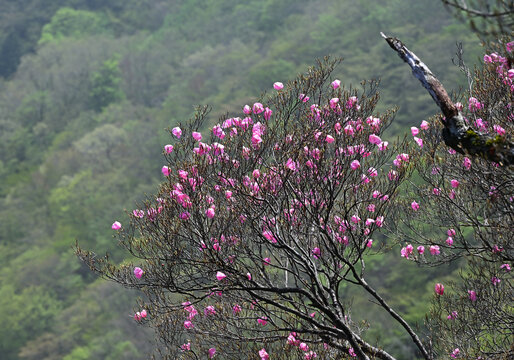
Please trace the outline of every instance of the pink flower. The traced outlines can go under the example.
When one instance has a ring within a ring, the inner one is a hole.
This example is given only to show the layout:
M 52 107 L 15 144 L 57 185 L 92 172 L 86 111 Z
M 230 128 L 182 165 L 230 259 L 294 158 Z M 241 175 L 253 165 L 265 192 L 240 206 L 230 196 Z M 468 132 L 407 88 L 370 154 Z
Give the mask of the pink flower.
M 215 209 L 213 207 L 209 207 L 206 211 L 206 216 L 210 219 L 214 218 L 215 214 Z
M 208 350 L 208 354 L 209 358 L 213 358 L 216 352 L 216 350 L 213 346 L 213 348 L 211 348 Z
M 438 188 L 434 188 L 432 192 L 433 192 L 433 194 L 437 196 L 440 195 L 440 189 Z
M 419 133 L 419 129 L 416 127 L 411 127 L 411 132 L 413 136 L 417 136 Z
M 251 273 L 248 272 L 246 275 L 249 281 L 250 280 L 252 279 Z
M 508 264 L 504 264 L 500 266 L 500 269 L 505 269 L 506 272 L 511 271 L 511 266 Z
M 111 227 L 113 230 L 117 230 L 121 229 L 122 226 L 120 222 L 119 221 L 115 221 L 112 225 Z
M 146 318 L 147 316 L 147 311 L 146 310 L 142 310 L 141 313 L 140 312 L 142 318 Z
M 267 107 L 266 108 L 263 115 L 266 121 L 268 121 L 270 118 L 273 112 L 272 110 Z
M 509 79 L 513 79 L 514 77 L 514 69 L 510 69 L 507 71 L 507 75 Z
M 472 97 L 469 98 L 469 103 L 468 107 L 471 112 L 475 112 L 477 110 L 481 109 L 483 106 L 476 98 Z
M 186 212 L 181 213 L 179 216 L 180 219 L 183 220 L 188 220 L 190 217 L 190 213 L 186 211 Z
M 205 316 L 214 315 L 216 314 L 216 310 L 215 310 L 214 306 L 207 306 L 204 310 L 204 314 Z
M 407 245 L 407 246 L 401 249 L 401 257 L 403 257 L 407 259 L 409 258 L 409 254 L 410 256 L 413 252 L 413 246 L 410 244 Z
M 300 350 L 301 350 L 305 352 L 309 351 L 309 348 L 307 344 L 303 342 L 302 343 L 301 342 L 299 346 Z
M 134 270 L 134 276 L 139 279 L 142 277 L 143 273 L 144 273 L 142 269 L 138 267 L 135 267 Z
M 472 302 L 476 301 L 477 299 L 477 295 L 475 291 L 473 290 L 468 290 L 469 297 Z
M 484 59 L 484 63 L 492 63 L 492 59 L 491 56 L 490 56 L 486 54 L 485 56 L 484 54 L 483 61 Z
M 317 357 L 317 354 L 315 352 L 311 351 L 310 350 L 307 354 L 306 352 L 304 359 L 307 360 L 311 360 Z
M 370 136 L 369 134 L 369 139 L 368 139 L 370 143 L 377 145 L 379 145 L 382 141 L 379 136 L 375 135 L 376 134 L 371 134 Z
M 309 101 L 310 97 L 309 97 L 304 94 L 300 94 L 299 96 L 299 100 L 303 101 L 304 103 L 308 101 Z
M 444 286 L 440 283 L 436 283 L 434 288 L 437 295 L 443 295 L 444 291 Z
M 243 108 L 244 115 L 245 114 L 247 115 L 251 114 L 252 111 L 250 106 L 249 105 L 245 105 Z
M 506 44 L 506 49 L 509 53 L 510 52 L 514 49 L 514 41 L 512 41 Z
M 448 320 L 455 320 L 458 316 L 458 312 L 456 311 L 452 311 L 447 317 Z
M 260 103 L 256 102 L 258 103 L 254 103 L 252 108 L 253 112 L 253 113 L 258 114 L 262 113 L 264 110 L 264 106 Z
M 340 87 L 341 81 L 337 79 L 335 80 L 331 83 L 331 85 L 333 88 L 335 90 Z
M 372 247 L 373 241 L 372 239 L 369 239 L 366 244 L 367 247 L 370 248 Z
M 279 90 L 283 89 L 284 86 L 283 83 L 279 82 L 275 82 L 273 85 L 274 89 L 278 91 Z
M 430 246 L 430 250 L 429 248 L 431 254 L 435 256 L 435 255 L 439 255 L 440 254 L 440 250 L 439 246 L 435 245 Z
M 165 152 L 169 154 L 170 153 L 173 151 L 173 146 L 170 144 L 166 144 L 164 148 Z
M 184 351 L 190 351 L 191 349 L 191 345 L 189 341 L 188 343 L 186 343 L 182 345 L 181 346 L 181 350 Z
M 180 138 L 182 134 L 182 129 L 181 131 L 180 127 L 176 127 L 172 129 L 172 134 L 179 139 L 180 139 Z
M 353 160 L 350 165 L 351 169 L 353 170 L 357 170 L 360 166 L 360 162 L 357 160 Z
M 171 169 L 167 166 L 163 166 L 161 170 L 162 174 L 167 177 L 168 176 L 170 175 L 171 171 Z
M 233 307 L 233 313 L 236 314 L 240 313 L 242 310 L 241 306 L 237 304 L 236 303 Z
M 264 348 L 259 351 L 259 355 L 261 359 L 262 360 L 269 360 L 269 356 L 265 349 L 266 348 Z
M 317 259 L 321 257 L 321 252 L 320 248 L 316 247 L 312 250 L 313 257 Z
M 453 238 L 450 236 L 448 236 L 447 240 L 446 238 L 446 243 L 448 246 L 452 246 L 453 244 Z
M 494 132 L 495 130 L 499 136 L 504 136 L 506 132 L 504 128 L 503 128 L 499 125 L 493 125 Z M 514 78 L 514 69 L 512 69 L 512 72 Z
M 418 253 L 421 255 L 423 254 L 425 250 L 424 246 L 418 246 L 417 249 Z
M 290 158 L 289 158 L 286 163 L 285 166 L 290 170 L 295 171 L 296 169 L 296 165 L 294 161 Z
M 418 211 L 420 207 L 418 203 L 415 201 L 414 200 L 411 204 L 411 208 L 415 211 Z
M 453 358 L 457 358 L 460 352 L 459 348 L 455 348 L 451 354 L 452 359 Z
M 471 161 L 468 157 L 464 157 L 462 166 L 467 170 L 469 170 L 471 166 Z
M 333 143 L 335 140 L 333 136 L 329 135 L 327 135 L 326 138 L 326 142 L 329 143 Z
M 501 282 L 502 281 L 498 278 L 494 276 L 491 279 L 493 285 L 495 286 Z
M 451 181 L 451 185 L 453 188 L 457 188 L 459 186 L 460 182 L 458 180 L 454 179 L 452 180 Z
M 330 107 L 333 109 L 335 109 L 336 108 L 339 101 L 339 98 L 332 98 L 329 103 L 330 103 Z
M 270 265 L 271 261 L 270 258 L 267 257 L 263 259 L 263 262 L 264 266 Z
M 225 196 L 228 201 L 232 196 L 233 192 L 228 190 L 226 191 L 225 192 Z
M 192 137 L 197 141 L 201 141 L 202 137 L 201 133 L 197 132 L 192 132 Z
M 260 325 L 265 326 L 267 323 L 267 318 L 265 317 L 261 317 L 263 318 L 258 318 L 257 321 Z
M 218 281 L 220 281 L 227 277 L 223 272 L 218 271 L 216 274 L 216 277 Z
M 423 130 L 428 130 L 429 126 L 429 123 L 427 121 L 423 120 L 420 125 L 420 128 Z
M 349 348 L 348 353 L 349 351 L 349 355 L 352 357 L 356 357 L 357 356 L 353 348 Z
M 142 319 L 141 314 L 140 312 L 136 312 L 134 316 L 134 318 L 136 321 L 140 321 Z
M 414 140 L 420 148 L 423 148 L 423 140 L 421 138 L 415 137 L 414 136 Z
M 377 145 L 380 151 L 384 151 L 387 150 L 388 144 L 390 144 L 386 141 L 384 141 Z
M 183 326 L 184 324 L 185 329 L 190 329 L 194 327 L 193 323 L 189 320 L 185 320 L 187 321 L 184 321 Z

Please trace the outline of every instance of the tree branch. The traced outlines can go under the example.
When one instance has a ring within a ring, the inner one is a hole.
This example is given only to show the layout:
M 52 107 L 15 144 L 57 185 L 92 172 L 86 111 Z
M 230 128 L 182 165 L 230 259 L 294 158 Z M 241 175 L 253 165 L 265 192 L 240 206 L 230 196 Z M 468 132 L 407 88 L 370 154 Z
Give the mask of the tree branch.
M 509 166 L 514 165 L 514 144 L 506 138 L 500 135 L 494 136 L 477 132 L 467 125 L 461 112 L 456 108 L 442 84 L 424 63 L 397 38 L 389 37 L 382 33 L 382 36 L 393 50 L 411 67 L 413 74 L 422 84 L 427 90 L 442 112 L 445 117 L 441 120 L 444 127 L 442 134 L 445 144 L 462 154 L 481 157 L 487 160 L 495 162 L 503 166 Z

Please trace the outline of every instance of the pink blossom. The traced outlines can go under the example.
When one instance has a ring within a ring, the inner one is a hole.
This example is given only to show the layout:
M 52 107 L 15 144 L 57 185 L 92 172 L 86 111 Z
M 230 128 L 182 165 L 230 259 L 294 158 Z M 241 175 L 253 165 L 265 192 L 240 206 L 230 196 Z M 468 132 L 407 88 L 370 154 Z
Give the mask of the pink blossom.
M 278 91 L 279 90 L 283 89 L 284 86 L 283 83 L 279 82 L 275 82 L 273 85 L 274 89 Z
M 194 327 L 193 323 L 189 320 L 185 320 L 187 321 L 184 321 L 183 326 L 184 324 L 185 329 L 190 329 Z
M 218 271 L 216 274 L 216 277 L 218 281 L 220 281 L 227 277 L 223 272 Z
M 268 121 L 270 119 L 273 112 L 270 108 L 266 107 L 266 108 L 263 115 L 266 121 Z
M 355 131 L 353 126 L 349 124 L 344 127 L 344 132 L 346 135 L 353 136 Z
M 196 141 L 200 141 L 202 140 L 202 136 L 201 133 L 197 132 L 192 132 L 192 136 Z
M 510 52 L 514 49 L 514 41 L 512 41 L 506 44 L 506 49 L 509 53 Z
M 453 244 L 453 238 L 450 236 L 448 236 L 447 240 L 446 238 L 446 243 L 448 246 L 452 246 Z
M 186 212 L 181 213 L 179 216 L 180 219 L 183 220 L 188 220 L 190 217 L 190 213 L 186 211 Z
M 376 223 L 377 227 L 382 227 L 384 223 L 384 216 L 378 216 L 375 220 L 375 225 Z
M 265 348 L 264 348 L 259 351 L 259 355 L 261 359 L 262 360 L 269 360 L 269 355 L 266 351 Z
M 373 240 L 371 239 L 369 239 L 366 244 L 366 247 L 371 248 L 373 244 Z
M 381 143 L 377 145 L 380 151 L 384 151 L 387 150 L 388 144 L 390 144 L 386 141 L 385 141 L 381 142 Z
M 415 201 L 414 200 L 411 204 L 411 208 L 415 211 L 418 211 L 420 207 L 418 203 Z
M 356 169 L 360 168 L 360 162 L 357 160 L 353 160 L 350 165 L 350 166 L 352 170 L 358 170 Z
M 312 250 L 313 257 L 317 259 L 321 257 L 321 252 L 320 248 L 316 247 Z
M 215 310 L 214 306 L 207 306 L 204 310 L 204 314 L 205 316 L 214 315 L 216 314 L 216 310 Z
M 299 95 L 299 100 L 303 101 L 304 103 L 309 101 L 310 97 L 309 97 L 302 93 L 302 94 Z
M 295 171 L 296 169 L 296 165 L 294 161 L 290 158 L 289 158 L 286 163 L 285 166 L 290 170 Z
M 420 125 L 420 128 L 423 130 L 428 130 L 429 126 L 429 123 L 427 121 L 423 120 Z
M 191 345 L 189 341 L 188 343 L 186 343 L 182 345 L 181 346 L 181 350 L 184 351 L 190 351 L 191 349 Z
M 121 229 L 122 226 L 120 222 L 119 221 L 115 221 L 112 225 L 111 227 L 113 230 L 117 230 Z
M 469 103 L 468 107 L 471 112 L 475 112 L 476 110 L 480 110 L 483 106 L 476 98 L 472 97 L 469 98 Z
M 135 209 L 132 213 L 134 217 L 139 218 L 143 218 L 144 216 L 144 212 L 143 210 Z
M 140 312 L 142 318 L 146 318 L 147 316 L 147 311 L 143 309 L 141 312 L 141 314 Z
M 421 245 L 417 247 L 417 250 L 420 255 L 421 255 L 423 254 L 425 250 L 424 246 L 421 246 Z
M 172 129 L 172 133 L 176 138 L 180 139 L 180 138 L 182 134 L 182 129 L 181 131 L 180 127 L 175 127 Z
M 301 344 L 300 342 L 299 349 L 305 352 L 309 351 L 309 348 L 307 344 L 303 342 Z
M 411 127 L 411 132 L 413 136 L 417 136 L 419 133 L 419 129 L 416 127 Z
M 236 314 L 240 313 L 242 310 L 241 306 L 237 304 L 236 303 L 233 307 L 233 313 Z
M 468 290 L 469 297 L 472 302 L 476 301 L 477 299 L 477 293 L 473 290 Z
M 251 273 L 248 272 L 246 275 L 249 281 L 250 279 L 250 282 L 252 278 Z
M 206 211 L 206 216 L 210 219 L 214 218 L 215 214 L 215 209 L 213 207 L 209 207 Z
M 138 267 L 135 267 L 134 270 L 134 276 L 139 279 L 142 277 L 143 273 L 144 273 L 142 269 Z
M 168 144 L 164 146 L 164 148 L 165 152 L 169 154 L 170 153 L 173 151 L 173 146 L 170 144 Z
M 420 148 L 423 148 L 423 140 L 421 138 L 415 137 L 414 136 L 414 140 Z
M 356 104 L 358 103 L 358 98 L 355 96 L 350 97 L 347 101 L 346 104 L 347 109 L 348 108 L 351 108 Z
M 492 59 L 491 56 L 490 56 L 486 54 L 485 56 L 484 54 L 483 61 L 484 59 L 484 63 L 492 63 Z
M 225 196 L 228 201 L 232 196 L 233 192 L 228 190 L 226 191 L 225 192 Z
M 263 112 L 264 111 L 264 107 L 261 103 L 257 102 L 253 104 L 252 110 L 254 114 L 259 114 Z
M 317 356 L 316 352 L 310 351 L 306 353 L 305 354 L 304 359 L 306 360 L 310 360 L 316 358 Z
M 493 125 L 493 128 L 496 133 L 501 136 L 504 136 L 506 132 L 504 128 L 503 128 L 499 125 Z M 514 78 L 514 68 L 512 71 L 513 76 Z
M 467 170 L 469 170 L 471 166 L 471 161 L 468 157 L 464 157 L 462 166 Z
M 349 355 L 352 357 L 356 357 L 357 356 L 353 348 L 349 348 L 348 353 L 349 351 Z
M 498 277 L 493 276 L 491 279 L 492 284 L 496 286 L 498 284 L 501 282 L 501 279 L 497 278 Z
M 171 171 L 171 169 L 167 166 L 163 166 L 161 170 L 162 174 L 167 177 L 168 176 L 170 175 Z
M 368 139 L 370 143 L 377 145 L 381 143 L 382 141 L 379 136 L 375 135 L 376 134 L 371 134 L 370 136 L 369 134 L 369 139 Z
M 432 191 L 434 195 L 438 196 L 439 194 L 440 196 L 440 189 L 438 188 L 434 188 Z
M 506 263 L 507 264 L 502 264 L 500 267 L 500 269 L 506 269 L 504 270 L 508 272 L 511 271 L 511 267 L 510 265 Z
M 245 114 L 247 115 L 251 114 L 252 111 L 250 106 L 249 105 L 245 105 L 243 108 L 244 115 Z
M 509 79 L 513 79 L 514 77 L 514 69 L 510 69 L 507 71 L 507 75 Z
M 140 312 L 136 312 L 134 315 L 134 319 L 137 321 L 140 321 L 142 319 L 141 314 Z
M 211 348 L 208 350 L 208 354 L 209 358 L 213 358 L 216 352 L 216 350 L 213 346 L 213 348 Z
M 431 254 L 434 255 L 438 255 L 440 254 L 440 250 L 439 246 L 435 245 L 430 246 L 430 250 L 429 248 Z
M 451 185 L 453 188 L 457 188 L 459 186 L 460 182 L 458 180 L 454 179 L 452 180 L 451 181 Z
M 458 312 L 456 311 L 452 311 L 447 317 L 448 320 L 455 320 L 458 316 Z
M 459 348 L 455 348 L 451 354 L 452 359 L 453 358 L 457 358 L 460 352 Z
M 434 288 L 437 295 L 443 295 L 444 291 L 444 287 L 443 284 L 439 283 L 436 283 Z
M 413 252 L 413 246 L 410 244 L 407 245 L 407 246 L 401 249 L 401 257 L 403 257 L 407 259 L 409 258 L 409 254 L 410 256 Z
M 263 318 L 258 318 L 257 321 L 260 325 L 265 326 L 267 323 L 267 318 L 265 317 L 261 317 Z
M 333 143 L 335 140 L 333 136 L 329 135 L 327 135 L 325 140 L 326 140 L 327 143 Z
M 339 101 L 339 98 L 332 98 L 329 103 L 330 103 L 330 107 L 333 109 L 335 109 L 336 108 Z
M 367 210 L 370 212 L 374 212 L 376 207 L 375 206 L 374 204 L 370 204 L 369 206 L 368 204 Z
M 337 79 L 335 80 L 331 83 L 331 85 L 333 88 L 335 90 L 340 87 L 341 81 Z

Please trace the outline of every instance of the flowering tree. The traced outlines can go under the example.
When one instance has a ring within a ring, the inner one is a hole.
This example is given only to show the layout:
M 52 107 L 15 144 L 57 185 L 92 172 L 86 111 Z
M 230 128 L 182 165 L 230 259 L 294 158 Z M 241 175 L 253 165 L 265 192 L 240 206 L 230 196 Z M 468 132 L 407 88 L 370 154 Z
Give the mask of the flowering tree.
M 131 213 L 131 224 L 125 227 L 117 221 L 113 225 L 121 244 L 133 257 L 133 263 L 113 264 L 77 247 L 77 254 L 96 272 L 127 287 L 140 289 L 146 296 L 134 318 L 156 328 L 164 358 L 196 358 L 206 357 L 268 359 L 357 357 L 361 359 L 395 359 L 386 351 L 363 339 L 359 319 L 352 318 L 349 304 L 341 299 L 347 285 L 361 288 L 408 333 L 420 356 L 430 360 L 439 355 L 474 356 L 485 348 L 484 354 L 506 354 L 512 321 L 510 263 L 512 259 L 512 175 L 510 171 L 512 122 L 510 62 L 497 54 L 474 85 L 478 92 L 469 105 L 470 115 L 453 103 L 428 68 L 421 68 L 428 89 L 449 120 L 438 125 L 435 121 L 412 129 L 418 151 L 403 141 L 391 145 L 380 138 L 394 116 L 394 110 L 381 115 L 373 112 L 377 103 L 376 82 L 365 82 L 361 93 L 341 87 L 340 81 L 330 79 L 335 63 L 327 59 L 290 84 L 274 83 L 274 93 L 251 106 L 245 105 L 240 116 L 228 117 L 204 134 L 207 108 L 198 109 L 195 118 L 170 130 L 174 143 L 165 146 L 167 163 L 161 170 L 166 179 L 158 194 Z M 433 285 L 436 293 L 430 326 L 440 333 L 452 333 L 444 338 L 422 339 L 367 281 L 366 262 L 376 255 L 391 248 L 391 241 L 379 233 L 398 236 L 405 245 L 400 254 L 406 259 L 433 266 L 467 257 L 474 259 L 468 269 L 480 269 L 463 275 L 463 282 L 451 293 L 440 283 Z M 424 66 L 400 41 L 385 37 L 390 45 L 413 64 Z M 476 127 L 480 115 L 483 124 L 499 134 L 492 137 Z M 441 140 L 461 153 L 449 155 Z M 441 244 L 437 230 L 442 228 L 448 238 Z M 505 328 L 492 328 L 495 319 L 502 319 Z M 423 181 L 409 182 L 414 170 Z M 501 71 L 492 67 L 503 63 Z
M 513 57 L 514 42 L 501 41 L 496 46 L 496 51 L 484 56 L 484 66 L 469 78 L 470 90 L 466 106 L 451 101 L 441 84 L 424 64 L 398 40 L 385 37 L 388 42 L 412 68 L 414 72 L 431 94 L 445 116 L 440 116 L 422 124 L 420 129 L 412 126 L 411 131 L 419 147 L 417 155 L 424 160 L 416 164 L 416 172 L 423 181 L 411 182 L 395 221 L 400 239 L 405 242 L 400 256 L 425 266 L 435 266 L 446 263 L 459 263 L 464 267 L 459 279 L 449 283 L 453 291 L 445 291 L 443 283 L 435 286 L 436 295 L 428 322 L 436 349 L 441 355 L 449 354 L 454 358 L 511 358 L 514 354 L 512 346 L 514 315 L 512 304 L 514 293 L 511 268 L 514 257 L 513 229 L 514 219 L 514 177 L 512 172 L 514 148 L 512 142 L 514 111 L 514 81 Z M 426 251 L 438 256 L 425 256 Z M 443 142 L 451 147 L 440 146 Z

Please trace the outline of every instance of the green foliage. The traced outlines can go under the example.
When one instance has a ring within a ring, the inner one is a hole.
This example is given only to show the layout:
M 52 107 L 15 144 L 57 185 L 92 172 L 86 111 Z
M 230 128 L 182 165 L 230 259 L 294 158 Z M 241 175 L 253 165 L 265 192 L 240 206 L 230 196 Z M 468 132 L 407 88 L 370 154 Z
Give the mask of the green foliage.
M 121 100 L 124 98 L 124 94 L 121 88 L 121 72 L 119 68 L 119 61 L 114 58 L 105 61 L 97 72 L 92 73 L 90 81 L 91 81 L 90 100 L 92 108 L 97 111 L 100 111 L 110 104 Z

